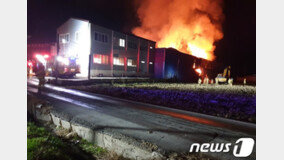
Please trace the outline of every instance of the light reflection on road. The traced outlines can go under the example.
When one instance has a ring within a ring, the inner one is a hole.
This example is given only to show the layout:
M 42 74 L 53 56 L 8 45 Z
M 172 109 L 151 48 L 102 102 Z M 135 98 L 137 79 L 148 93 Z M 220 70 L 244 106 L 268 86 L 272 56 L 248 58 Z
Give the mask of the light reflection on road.
M 63 92 L 78 96 L 87 98 L 95 100 L 104 100 L 104 99 L 99 97 L 87 94 L 77 91 L 64 88 L 55 86 L 52 86 L 48 84 L 43 85 L 47 88 L 57 91 Z M 36 85 L 38 85 L 38 81 L 31 80 L 33 81 L 29 81 L 29 83 Z
M 71 103 L 71 104 L 75 104 L 86 108 L 94 109 L 94 107 L 90 107 L 90 106 L 94 106 L 92 105 L 78 101 L 74 100 L 70 98 L 68 98 L 54 94 L 50 93 L 46 93 L 47 96 L 60 100 Z
M 86 108 L 100 110 L 99 107 L 85 103 L 84 103 L 80 101 L 74 100 L 70 98 L 65 97 L 57 95 L 58 94 L 48 93 L 43 92 L 40 94 L 60 100 L 71 103 L 72 104 L 78 105 L 83 107 Z M 38 89 L 30 87 L 28 87 L 28 91 L 30 92 L 37 93 L 38 91 Z

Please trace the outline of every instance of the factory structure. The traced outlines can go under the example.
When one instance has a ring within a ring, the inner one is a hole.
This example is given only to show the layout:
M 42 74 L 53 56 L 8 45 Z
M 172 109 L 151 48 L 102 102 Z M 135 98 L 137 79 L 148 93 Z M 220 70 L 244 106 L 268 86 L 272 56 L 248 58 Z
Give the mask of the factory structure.
M 173 78 L 181 81 L 190 82 L 195 82 L 199 79 L 197 78 L 213 77 L 213 63 L 204 59 L 198 58 L 194 56 L 192 56 L 188 54 L 182 53 L 175 49 L 171 48 L 156 48 L 155 54 L 155 58 L 154 77 L 158 79 L 171 79 Z
M 74 18 L 70 18 L 57 29 L 58 49 L 58 56 L 65 58 L 72 57 L 80 67 L 80 71 L 79 75 L 84 77 L 88 76 L 90 79 L 94 77 L 116 77 L 127 76 L 125 77 L 134 76 L 153 76 L 154 72 L 154 64 L 155 42 L 139 37 L 122 33 L 99 26 L 89 22 L 88 20 Z
M 160 79 L 176 79 L 189 82 L 196 82 L 199 77 L 207 76 L 208 71 L 212 68 L 211 62 L 186 54 L 180 52 L 172 48 L 155 48 L 156 42 L 129 34 L 118 32 L 92 23 L 87 20 L 75 18 L 71 18 L 57 28 L 57 42 L 52 44 L 52 51 L 50 51 L 50 57 L 53 57 L 54 65 L 50 66 L 54 68 L 47 68 L 52 72 L 51 75 L 55 72 L 58 74 L 82 77 L 87 77 L 90 79 L 98 77 L 146 77 Z M 43 46 L 39 44 L 29 44 L 29 48 Z M 38 49 L 36 53 L 41 53 Z M 34 49 L 27 52 L 35 51 Z M 47 53 L 44 49 L 43 53 Z

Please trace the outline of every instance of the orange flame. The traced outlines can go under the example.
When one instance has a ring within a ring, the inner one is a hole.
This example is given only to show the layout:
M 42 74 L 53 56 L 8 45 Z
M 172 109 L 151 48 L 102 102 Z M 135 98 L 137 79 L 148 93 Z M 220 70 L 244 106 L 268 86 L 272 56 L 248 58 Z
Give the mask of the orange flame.
M 185 53 L 209 60 L 214 60 L 215 42 L 223 38 L 223 35 L 221 27 L 221 23 L 224 18 L 222 11 L 222 0 L 144 0 L 140 1 L 139 8 L 137 12 L 141 22 L 141 26 L 133 29 L 133 33 L 138 36 L 153 40 L 157 42 L 157 47 L 171 47 Z
M 199 68 L 198 68 L 194 70 L 198 73 L 199 73 L 200 76 L 202 74 L 202 70 Z

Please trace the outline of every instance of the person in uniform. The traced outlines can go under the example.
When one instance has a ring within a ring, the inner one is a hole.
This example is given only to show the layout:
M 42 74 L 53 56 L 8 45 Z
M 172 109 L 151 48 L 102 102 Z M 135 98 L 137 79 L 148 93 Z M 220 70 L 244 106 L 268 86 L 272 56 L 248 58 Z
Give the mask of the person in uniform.
M 41 63 L 39 63 L 36 71 L 36 77 L 37 77 L 39 81 L 38 88 L 38 93 L 41 94 L 42 89 L 45 83 L 45 77 L 46 73 L 45 72 L 45 68 L 43 64 Z

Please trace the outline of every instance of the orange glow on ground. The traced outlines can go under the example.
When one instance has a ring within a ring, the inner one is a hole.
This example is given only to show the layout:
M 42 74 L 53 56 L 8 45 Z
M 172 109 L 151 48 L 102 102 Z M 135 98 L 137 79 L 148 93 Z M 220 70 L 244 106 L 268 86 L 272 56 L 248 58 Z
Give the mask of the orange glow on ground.
M 143 110 L 146 110 L 151 112 L 160 114 L 169 116 L 181 119 L 187 120 L 189 121 L 198 123 L 203 124 L 219 127 L 223 127 L 223 125 L 203 118 L 195 117 L 187 115 L 174 112 L 166 111 L 167 110 L 162 110 L 150 108 L 143 108 Z

